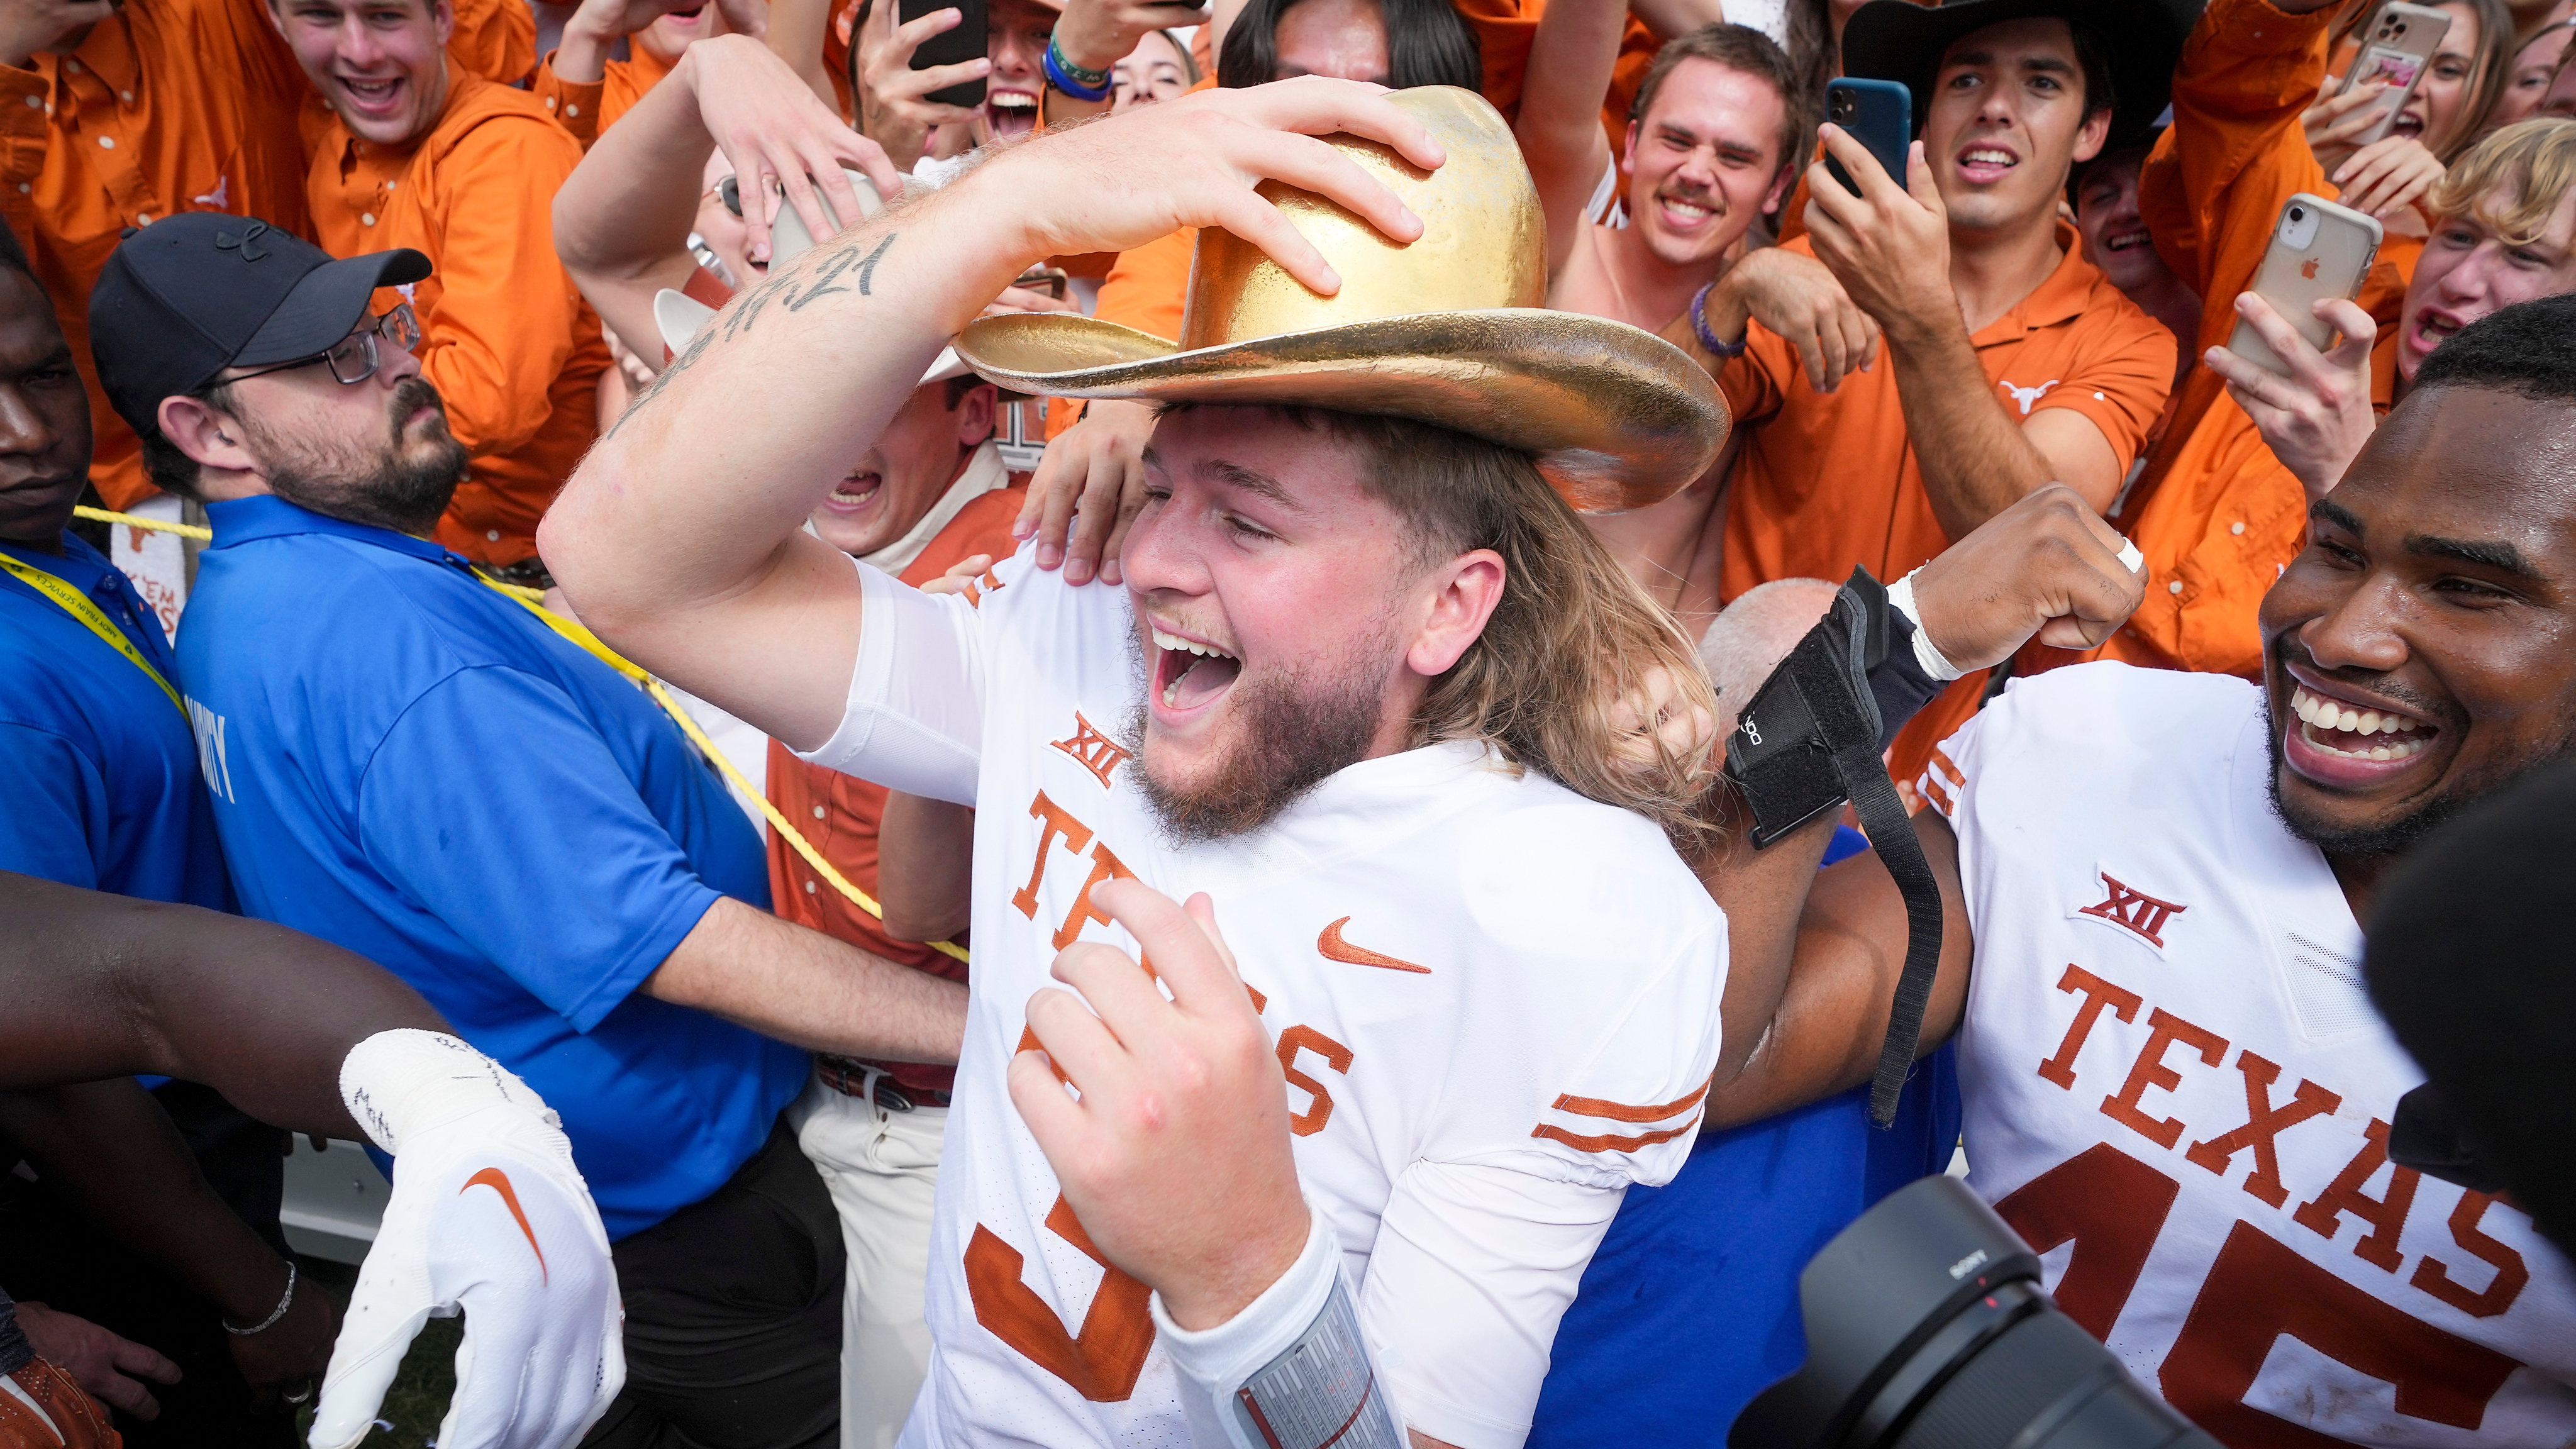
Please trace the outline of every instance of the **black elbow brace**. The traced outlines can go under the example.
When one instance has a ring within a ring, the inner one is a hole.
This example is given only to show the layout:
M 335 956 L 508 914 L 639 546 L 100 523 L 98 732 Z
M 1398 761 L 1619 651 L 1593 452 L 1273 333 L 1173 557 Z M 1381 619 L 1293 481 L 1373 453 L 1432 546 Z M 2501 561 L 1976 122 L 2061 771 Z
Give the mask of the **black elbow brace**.
M 1893 876 L 1908 909 L 1908 948 L 1870 1098 L 1873 1123 L 1889 1126 L 1914 1055 L 1940 952 L 1942 920 L 1939 892 L 1905 809 L 1885 769 L 1882 752 L 1897 730 L 1943 687 L 1920 670 L 1910 644 L 1911 622 L 1890 613 L 1883 586 L 1857 567 L 1828 612 L 1756 692 L 1727 741 L 1726 769 L 1755 817 L 1750 841 L 1764 849 L 1847 799 L 1854 805 L 1874 849 Z

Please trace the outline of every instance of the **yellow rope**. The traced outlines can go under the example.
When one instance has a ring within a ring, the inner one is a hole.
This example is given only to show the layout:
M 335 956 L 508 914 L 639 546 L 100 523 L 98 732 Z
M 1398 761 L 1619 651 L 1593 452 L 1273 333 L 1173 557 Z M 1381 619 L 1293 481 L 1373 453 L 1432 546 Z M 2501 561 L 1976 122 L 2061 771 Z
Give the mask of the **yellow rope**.
M 205 527 L 145 518 L 130 514 L 81 505 L 74 508 L 75 515 L 83 519 L 173 534 L 203 542 L 212 540 L 211 530 Z
M 562 634 L 641 686 L 715 766 L 732 787 L 756 803 L 766 819 L 788 845 L 838 891 L 870 915 L 882 921 L 882 906 L 839 872 L 731 761 L 718 749 L 661 682 L 608 648 L 584 627 L 542 608 L 543 590 L 503 582 L 485 575 L 481 581 L 517 600 Z M 212 541 L 209 528 L 146 518 L 82 505 L 74 510 L 80 518 Z M 933 949 L 962 962 L 970 961 L 969 951 L 947 940 L 928 943 Z

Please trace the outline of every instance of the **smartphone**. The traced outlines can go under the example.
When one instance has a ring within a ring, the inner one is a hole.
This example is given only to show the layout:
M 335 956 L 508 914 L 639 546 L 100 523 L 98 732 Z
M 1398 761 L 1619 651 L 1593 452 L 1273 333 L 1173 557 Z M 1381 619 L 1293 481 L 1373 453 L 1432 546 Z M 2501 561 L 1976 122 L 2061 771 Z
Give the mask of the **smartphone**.
M 1825 118 L 1860 141 L 1901 188 L 1906 184 L 1908 156 L 1913 132 L 1910 89 L 1902 83 L 1878 79 L 1838 78 L 1827 83 Z M 1830 174 L 1853 195 L 1861 195 L 1861 189 L 1838 160 L 1828 155 L 1825 161 Z
M 2322 351 L 2334 344 L 2334 328 L 2314 316 L 2314 303 L 2329 297 L 2354 297 L 2369 271 L 2384 233 L 2374 217 L 2306 193 L 2297 193 L 2284 204 L 2271 241 L 2249 289 L 2259 295 L 2312 346 Z M 2248 323 L 2240 319 L 2226 350 L 2280 376 L 2289 376 L 2290 368 Z
M 923 42 L 912 55 L 910 69 L 919 70 L 984 58 L 988 48 L 986 0 L 899 0 L 897 22 L 905 24 L 942 9 L 954 8 L 962 12 L 958 25 Z M 928 93 L 925 99 L 934 103 L 964 107 L 981 106 L 986 94 L 986 81 L 980 78 Z
M 2376 80 L 2389 86 L 2372 106 L 2379 118 L 2353 141 L 2356 146 L 2370 144 L 2384 137 L 2409 98 L 2446 34 L 2452 20 L 2446 12 L 2401 0 L 2388 0 L 2373 17 L 2363 32 L 2363 43 L 2344 79 L 2342 90 Z

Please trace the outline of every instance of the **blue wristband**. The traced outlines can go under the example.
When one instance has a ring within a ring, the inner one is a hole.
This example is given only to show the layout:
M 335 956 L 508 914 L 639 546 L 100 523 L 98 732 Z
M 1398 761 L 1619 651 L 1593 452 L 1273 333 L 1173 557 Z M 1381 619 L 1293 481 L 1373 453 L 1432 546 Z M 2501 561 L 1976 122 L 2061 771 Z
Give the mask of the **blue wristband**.
M 1749 341 L 1749 327 L 1746 339 L 1728 343 L 1717 338 L 1710 329 L 1705 319 L 1704 311 L 1705 303 L 1714 285 L 1713 281 L 1701 288 L 1691 302 L 1689 311 L 1693 329 L 1699 343 L 1708 351 L 1720 359 L 1730 360 L 1744 355 Z
M 1096 102 L 1109 98 L 1114 83 L 1105 75 L 1099 84 L 1086 84 L 1076 78 L 1070 62 L 1063 57 L 1052 34 L 1041 64 L 1049 84 L 1072 99 L 1085 102 Z

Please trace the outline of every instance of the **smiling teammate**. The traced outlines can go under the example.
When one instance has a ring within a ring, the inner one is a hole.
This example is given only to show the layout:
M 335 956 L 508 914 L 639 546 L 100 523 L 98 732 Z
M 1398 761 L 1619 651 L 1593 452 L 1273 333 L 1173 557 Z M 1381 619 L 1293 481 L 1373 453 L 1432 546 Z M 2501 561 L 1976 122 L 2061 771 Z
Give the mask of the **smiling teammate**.
M 1924 1047 L 1957 1034 L 1972 1185 L 2043 1254 L 2056 1301 L 2177 1407 L 2226 1444 L 2556 1445 L 2576 1434 L 2576 1273 L 2518 1208 L 2388 1163 L 2397 1098 L 2424 1079 L 2363 993 L 2361 920 L 2400 853 L 2443 820 L 2576 749 L 2576 487 L 2563 462 L 2576 443 L 2576 298 L 2510 307 L 2445 342 L 2333 493 L 2312 506 L 2309 542 L 2263 601 L 2264 682 L 2093 662 L 2017 683 L 1936 752 L 1918 787 L 1935 809 L 1916 818 L 1948 900 L 1942 971 L 1925 1020 Z M 1903 938 L 1905 916 L 1884 870 L 1864 859 L 1821 872 L 1807 906 L 1799 962 L 1756 1069 L 1712 1095 L 1712 1119 L 1751 1118 L 1869 1076 Z
M 1191 96 L 1007 149 L 940 193 L 851 231 L 733 306 L 592 456 L 546 529 L 573 602 L 614 641 L 821 761 L 978 808 L 970 1017 L 941 1168 L 929 1294 L 935 1356 L 906 1441 L 1147 1442 L 1185 1429 L 1169 1335 L 1215 1330 L 1307 1245 L 1338 1255 L 1367 1335 L 1401 1350 L 1380 1383 L 1404 1422 L 1433 1443 L 1513 1447 L 1525 1436 L 1557 1320 L 1625 1187 L 1678 1169 L 1718 1050 L 1725 923 L 1665 838 L 1696 836 L 1693 761 L 1622 749 L 1603 690 L 1651 667 L 1706 687 L 1678 637 L 1541 477 L 1533 453 L 1589 466 L 1562 475 L 1587 498 L 1648 497 L 1706 466 L 1722 424 L 1704 376 L 1643 332 L 1564 314 L 1482 335 L 1495 367 L 1463 394 L 1445 379 L 1495 305 L 1539 300 L 1536 202 L 1492 108 L 1451 89 L 1387 99 L 1364 85 L 1314 78 Z M 1099 384 L 1097 366 L 1032 376 L 1001 364 L 1019 339 L 1072 363 L 1126 334 L 1077 317 L 992 318 L 957 346 L 1013 388 L 1112 390 L 1173 403 L 1228 342 L 1305 349 L 1318 367 L 1258 368 L 1216 401 L 1165 414 L 1152 439 L 1153 494 L 1124 548 L 1125 588 L 1075 588 L 1020 554 L 963 596 L 923 597 L 796 531 L 949 336 L 1034 255 L 1130 246 L 1183 224 L 1206 226 L 1195 288 L 1299 300 Z M 1121 941 L 1093 890 L 1120 877 L 1216 899 L 1284 1068 L 1303 1206 L 1246 1198 L 1244 1292 L 1152 1308 L 1142 1282 L 1107 1273 L 1009 1096 L 1055 1089 L 1022 1033 L 1076 1002 L 1038 989 L 1055 952 L 1079 939 Z M 1527 235 L 1505 278 L 1384 245 L 1426 227 L 1345 153 L 1310 137 L 1345 130 L 1385 142 L 1418 166 L 1476 157 L 1418 182 L 1384 168 L 1441 236 Z M 1307 203 L 1301 225 L 1369 274 L 1343 282 L 1250 184 L 1289 176 L 1367 219 Z M 1326 410 L 1363 378 L 1384 418 Z

